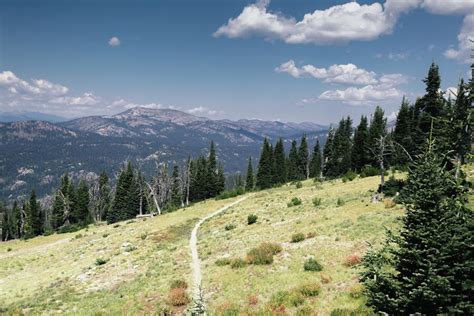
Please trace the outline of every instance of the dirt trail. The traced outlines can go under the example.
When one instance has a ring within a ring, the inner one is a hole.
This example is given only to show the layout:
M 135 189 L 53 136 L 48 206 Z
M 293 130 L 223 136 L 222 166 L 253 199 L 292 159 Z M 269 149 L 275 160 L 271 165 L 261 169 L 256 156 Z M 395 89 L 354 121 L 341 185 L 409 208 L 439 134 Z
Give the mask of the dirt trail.
M 193 282 L 193 298 L 198 300 L 202 297 L 201 288 L 201 282 L 202 278 L 199 255 L 197 248 L 197 233 L 200 226 L 207 220 L 225 211 L 243 201 L 249 197 L 245 196 L 234 202 L 223 207 L 199 220 L 193 229 L 191 234 L 190 241 L 190 247 L 192 259 L 191 268 L 192 266 Z

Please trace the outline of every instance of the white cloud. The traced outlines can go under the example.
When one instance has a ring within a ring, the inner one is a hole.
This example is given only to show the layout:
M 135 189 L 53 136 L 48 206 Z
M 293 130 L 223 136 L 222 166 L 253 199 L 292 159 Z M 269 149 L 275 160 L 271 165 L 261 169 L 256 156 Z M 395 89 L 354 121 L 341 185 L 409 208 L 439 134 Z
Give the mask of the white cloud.
M 398 89 L 394 87 L 386 87 L 374 85 L 368 85 L 360 88 L 352 87 L 342 90 L 329 90 L 322 93 L 318 98 L 318 100 L 333 101 L 339 101 L 351 105 L 372 105 L 377 104 L 382 101 L 386 101 L 388 99 L 397 99 L 403 97 L 403 92 Z
M 206 107 L 200 106 L 189 109 L 189 110 L 185 111 L 187 112 L 194 115 L 203 115 L 212 116 L 221 115 L 224 113 L 221 111 L 213 110 Z
M 425 9 L 429 12 L 434 14 L 449 15 L 457 14 L 458 15 L 465 15 L 470 13 L 474 13 L 474 1 L 470 0 L 424 0 L 421 7 Z
M 28 99 L 32 97 L 44 97 L 64 95 L 69 91 L 67 87 L 57 84 L 51 82 L 43 79 L 32 79 L 30 83 L 17 77 L 13 72 L 9 71 L 0 72 L 0 86 L 6 88 L 10 93 L 22 96 L 24 99 Z
M 57 98 L 50 100 L 50 102 L 58 104 L 73 105 L 89 105 L 87 106 L 97 105 L 101 101 L 99 97 L 95 96 L 92 92 L 87 92 L 83 94 L 84 95 L 73 97 L 75 96 L 65 96 Z
M 267 9 L 270 1 L 260 2 L 246 6 L 238 17 L 230 19 L 215 32 L 214 36 L 225 36 L 232 38 L 255 36 L 261 36 L 267 39 L 279 39 L 290 44 L 303 44 L 307 43 L 320 44 L 327 44 L 354 41 L 363 41 L 375 39 L 382 35 L 391 33 L 400 15 L 419 5 L 420 0 L 388 0 L 383 7 L 380 3 L 365 4 L 361 5 L 357 1 L 331 7 L 325 10 L 319 10 L 305 14 L 302 20 L 298 21 L 292 17 L 285 17 L 282 13 L 272 12 Z
M 445 51 L 444 56 L 449 59 L 453 59 L 463 63 L 469 63 L 470 61 L 471 50 L 474 46 L 474 43 L 470 41 L 474 39 L 474 13 L 469 15 L 465 16 L 463 21 L 463 25 L 460 32 L 458 36 L 458 45 L 457 49 L 451 48 Z
M 115 37 L 110 38 L 108 42 L 109 46 L 115 47 L 120 45 L 121 43 L 120 39 L 119 38 L 114 36 Z

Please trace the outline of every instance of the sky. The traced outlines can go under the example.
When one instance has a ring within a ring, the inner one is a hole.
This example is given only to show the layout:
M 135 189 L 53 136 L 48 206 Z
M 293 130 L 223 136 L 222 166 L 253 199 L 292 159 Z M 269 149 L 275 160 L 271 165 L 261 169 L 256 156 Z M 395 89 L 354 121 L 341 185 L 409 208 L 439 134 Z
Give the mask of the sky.
M 216 119 L 227 118 L 231 119 L 250 118 L 299 122 L 306 121 L 325 124 L 336 122 L 343 116 L 351 115 L 356 121 L 360 115 L 372 113 L 377 105 L 381 106 L 389 118 L 394 116 L 404 96 L 413 102 L 424 92 L 423 80 L 433 60 L 439 65 L 442 78 L 442 89 L 452 93 L 461 78 L 469 79 L 470 38 L 474 38 L 474 0 L 387 0 L 383 1 L 297 0 L 249 1 L 227 0 L 171 0 L 163 1 L 61 0 L 0 1 L 0 112 L 41 112 L 70 118 L 92 115 L 111 115 L 136 106 L 155 108 L 172 108 Z

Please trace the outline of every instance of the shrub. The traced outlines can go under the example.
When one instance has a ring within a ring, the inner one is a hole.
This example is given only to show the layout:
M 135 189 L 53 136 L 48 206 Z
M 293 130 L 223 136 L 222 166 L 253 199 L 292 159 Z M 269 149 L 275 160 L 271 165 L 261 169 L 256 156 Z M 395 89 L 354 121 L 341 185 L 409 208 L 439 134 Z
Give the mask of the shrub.
M 325 274 L 322 274 L 320 275 L 321 281 L 323 284 L 327 284 L 331 282 L 332 280 L 333 279 L 329 276 Z
M 247 265 L 247 262 L 244 260 L 240 258 L 237 258 L 230 260 L 230 265 L 232 269 L 236 269 L 244 267 Z
M 236 316 L 240 315 L 240 310 L 239 306 L 234 304 L 235 303 L 226 302 L 217 307 L 216 312 L 217 315 L 228 316 Z
M 303 185 L 301 181 L 297 181 L 295 185 L 297 190 L 298 189 L 299 189 L 303 187 Z
M 248 214 L 247 221 L 248 225 L 251 225 L 257 222 L 258 216 L 254 214 L 250 214 L 249 216 Z
M 58 233 L 69 233 L 78 231 L 82 229 L 84 227 L 78 224 L 67 224 L 69 225 L 65 225 L 61 226 L 58 230 Z
M 229 258 L 223 258 L 221 259 L 217 259 L 215 262 L 216 265 L 218 266 L 222 266 L 229 265 L 231 261 Z
M 297 291 L 290 291 L 288 297 L 288 304 L 295 307 L 302 305 L 305 301 L 305 298 L 302 293 L 301 293 Z
M 251 249 L 247 254 L 247 262 L 250 264 L 262 265 L 269 264 L 273 263 L 273 256 L 278 253 L 282 251 L 282 249 L 280 245 L 272 243 L 263 243 L 256 248 Z
M 342 206 L 346 203 L 345 202 L 342 198 L 338 198 L 336 203 L 338 207 L 341 206 Z
M 257 305 L 259 301 L 258 297 L 256 295 L 252 295 L 248 297 L 248 304 L 251 305 Z
M 322 266 L 317 260 L 313 258 L 310 258 L 306 260 L 304 264 L 304 270 L 307 271 L 322 271 Z
M 384 203 L 386 209 L 395 207 L 397 203 L 392 199 L 386 199 L 385 198 Z
M 295 243 L 303 241 L 305 239 L 305 235 L 302 233 L 296 233 L 292 235 L 291 240 L 292 243 Z
M 361 257 L 359 255 L 355 254 L 348 256 L 345 261 L 345 265 L 349 267 L 351 267 L 360 264 L 362 261 Z
M 110 235 L 107 233 L 105 233 L 101 236 L 104 238 L 108 237 Z
M 349 170 L 343 177 L 343 179 L 342 177 L 343 182 L 352 181 L 357 177 L 357 173 L 351 170 Z
M 363 178 L 367 177 L 376 176 L 380 175 L 380 170 L 377 168 L 370 166 L 364 166 L 361 171 L 360 173 L 360 177 Z
M 392 197 L 397 195 L 397 193 L 401 192 L 403 188 L 405 185 L 405 181 L 396 179 L 392 174 L 386 182 L 385 180 L 385 183 L 383 187 L 383 192 L 385 196 Z M 378 193 L 382 192 L 382 188 L 379 184 Z
M 147 233 L 142 233 L 140 236 L 141 239 L 144 240 L 147 238 Z
M 320 293 L 321 287 L 318 283 L 307 283 L 309 284 L 304 284 L 298 287 L 297 290 L 298 291 L 303 295 L 307 297 L 312 297 L 316 296 Z
M 225 230 L 228 231 L 232 230 L 236 228 L 236 225 L 234 224 L 228 224 L 225 226 Z
M 316 235 L 316 233 L 315 232 L 309 232 L 308 234 L 307 232 L 306 239 L 314 238 Z
M 11 252 L 12 250 L 11 246 L 10 248 L 9 246 L 7 249 L 7 252 Z
M 294 197 L 287 205 L 288 207 L 297 206 L 302 204 L 302 200 L 296 197 Z
M 349 289 L 349 294 L 352 298 L 357 299 L 363 297 L 364 293 L 364 286 L 361 284 L 357 284 L 353 286 Z
M 287 303 L 289 295 L 289 292 L 287 291 L 278 291 L 272 295 L 270 299 L 269 304 L 272 308 L 275 308 L 283 305 L 283 306 Z
M 110 260 L 107 258 L 97 258 L 95 262 L 96 267 L 97 266 L 100 266 L 105 264 Z
M 187 305 L 190 301 L 190 299 L 187 293 L 186 294 L 186 289 L 182 288 L 174 288 L 169 291 L 167 299 L 168 303 L 173 306 L 182 306 Z
M 322 203 L 322 199 L 320 198 L 314 197 L 316 198 L 313 198 L 312 202 L 315 207 L 317 207 L 321 205 Z
M 302 306 L 304 307 L 300 307 L 296 312 L 295 316 L 310 316 L 315 315 L 315 314 L 313 310 L 310 306 Z
M 170 288 L 173 289 L 187 289 L 188 287 L 188 286 L 187 282 L 181 279 L 177 279 L 179 280 L 173 280 L 170 285 Z

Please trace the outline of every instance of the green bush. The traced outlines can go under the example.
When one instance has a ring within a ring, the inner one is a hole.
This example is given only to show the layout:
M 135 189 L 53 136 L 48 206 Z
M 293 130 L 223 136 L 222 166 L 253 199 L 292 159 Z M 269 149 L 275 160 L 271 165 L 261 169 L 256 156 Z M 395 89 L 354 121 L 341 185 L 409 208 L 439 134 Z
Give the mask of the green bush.
M 244 260 L 240 258 L 237 258 L 230 260 L 230 265 L 232 269 L 236 269 L 245 267 L 247 264 L 248 263 Z
M 221 266 L 230 265 L 231 261 L 229 258 L 220 258 L 222 259 L 217 259 L 215 262 L 215 263 L 217 266 Z
M 100 266 L 105 264 L 110 260 L 107 258 L 97 258 L 95 262 L 96 267 L 97 266 Z
M 297 190 L 298 189 L 299 189 L 303 187 L 303 185 L 301 181 L 297 181 L 295 185 Z
M 307 271 L 322 271 L 322 266 L 317 260 L 313 258 L 310 258 L 306 260 L 304 264 L 304 270 Z
M 380 175 L 380 171 L 379 169 L 372 166 L 364 166 L 361 171 L 360 173 L 360 177 L 362 178 L 374 176 Z
M 305 240 L 305 235 L 302 233 L 297 233 L 293 234 L 291 238 L 291 242 L 294 243 L 300 242 L 304 240 Z
M 68 224 L 70 225 L 65 225 L 61 226 L 58 230 L 58 233 L 69 233 L 78 231 L 82 229 L 83 227 L 83 226 L 76 224 Z
M 315 315 L 314 311 L 313 310 L 310 306 L 302 306 L 304 307 L 300 307 L 296 312 L 295 316 L 311 316 Z
M 385 183 L 383 187 L 383 192 L 385 196 L 392 197 L 397 195 L 397 193 L 401 192 L 404 186 L 405 186 L 405 182 L 404 180 L 400 180 L 396 179 L 393 175 L 389 177 L 389 178 Z M 379 184 L 378 192 L 382 192 L 382 188 Z
M 342 198 L 338 198 L 336 203 L 338 207 L 341 206 L 342 206 L 346 203 L 345 202 Z
M 299 286 L 297 289 L 301 294 L 307 297 L 312 297 L 317 296 L 320 292 L 321 288 L 320 284 L 316 283 L 310 283 Z
M 316 197 L 314 198 L 313 198 L 312 202 L 315 207 L 317 207 L 321 205 L 322 203 L 322 199 L 317 197 Z
M 302 200 L 297 197 L 295 197 L 286 205 L 289 207 L 297 206 L 302 204 Z
M 225 230 L 228 231 L 232 230 L 236 228 L 236 225 L 234 224 L 228 224 L 225 226 Z
M 249 216 L 248 214 L 247 221 L 248 225 L 251 225 L 257 222 L 258 216 L 254 214 L 250 214 Z
M 170 285 L 170 289 L 179 289 L 177 288 L 187 289 L 188 287 L 188 286 L 187 282 L 181 279 L 177 279 L 179 280 L 175 280 L 171 281 Z
M 280 245 L 273 243 L 262 243 L 257 247 L 250 250 L 247 254 L 247 261 L 249 264 L 262 265 L 269 264 L 273 263 L 273 256 L 278 253 L 282 251 L 282 249 Z
M 279 291 L 272 295 L 272 296 L 269 303 L 270 307 L 275 308 L 288 305 L 295 307 L 302 305 L 305 301 L 305 298 L 300 292 L 296 291 Z
M 226 190 L 222 192 L 215 198 L 217 200 L 221 200 L 236 197 L 245 193 L 245 190 L 242 188 L 235 188 L 237 189 L 230 190 Z
M 343 176 L 342 180 L 343 182 L 352 181 L 357 177 L 357 173 L 351 170 L 350 170 Z

